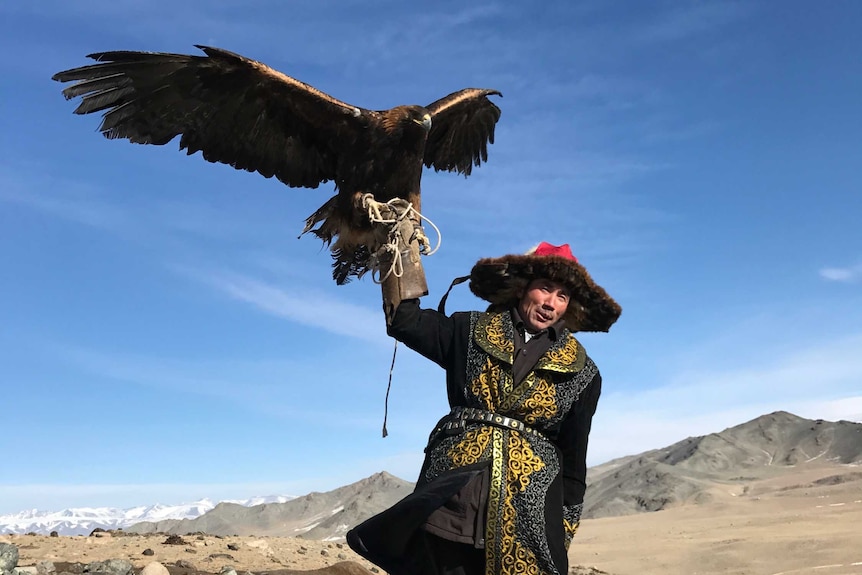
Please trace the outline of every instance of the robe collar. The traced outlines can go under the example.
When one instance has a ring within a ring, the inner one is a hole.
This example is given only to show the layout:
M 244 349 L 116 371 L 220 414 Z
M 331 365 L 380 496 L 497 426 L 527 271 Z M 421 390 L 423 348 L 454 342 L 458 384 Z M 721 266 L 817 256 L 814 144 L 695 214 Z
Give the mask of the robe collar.
M 511 366 L 513 362 L 514 348 L 514 332 L 515 328 L 510 312 L 480 313 L 473 332 L 474 339 L 481 349 L 493 357 Z M 557 337 L 548 350 L 544 353 L 535 366 L 534 370 L 540 370 L 567 373 L 573 373 L 579 371 L 584 367 L 586 356 L 584 348 L 571 333 L 568 329 L 564 328 L 556 333 Z

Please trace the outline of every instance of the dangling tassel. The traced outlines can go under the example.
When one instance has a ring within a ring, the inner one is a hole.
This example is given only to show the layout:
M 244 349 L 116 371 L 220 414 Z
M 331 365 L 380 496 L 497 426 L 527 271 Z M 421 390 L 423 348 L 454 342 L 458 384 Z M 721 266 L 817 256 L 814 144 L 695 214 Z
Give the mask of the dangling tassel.
M 385 398 L 384 419 L 382 431 L 382 437 L 385 438 L 388 436 L 387 426 L 388 408 L 388 403 L 389 395 L 391 387 L 393 373 L 397 350 L 397 345 L 398 341 L 396 339 L 395 342 L 392 360 L 390 368 L 389 377 Z

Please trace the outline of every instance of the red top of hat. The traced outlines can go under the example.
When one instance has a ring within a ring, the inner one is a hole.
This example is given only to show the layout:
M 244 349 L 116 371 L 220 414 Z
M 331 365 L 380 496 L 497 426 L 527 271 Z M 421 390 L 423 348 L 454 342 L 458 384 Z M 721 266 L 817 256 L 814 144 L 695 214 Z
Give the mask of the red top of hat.
M 579 261 L 577 259 L 573 254 L 568 243 L 556 246 L 546 242 L 541 242 L 535 249 L 532 254 L 538 256 L 555 256 L 570 260 L 576 263 Z

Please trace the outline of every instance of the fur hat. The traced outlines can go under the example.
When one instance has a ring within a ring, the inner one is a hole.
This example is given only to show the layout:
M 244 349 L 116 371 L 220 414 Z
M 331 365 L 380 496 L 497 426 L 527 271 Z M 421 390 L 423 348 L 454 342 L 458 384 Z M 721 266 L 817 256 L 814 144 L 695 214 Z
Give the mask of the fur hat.
M 479 260 L 472 269 L 470 276 L 470 289 L 477 296 L 489 302 L 491 309 L 506 309 L 516 306 L 530 282 L 537 279 L 547 279 L 566 285 L 570 291 L 571 299 L 563 318 L 571 331 L 607 331 L 621 314 L 621 307 L 599 286 L 594 282 L 584 267 L 578 263 L 568 244 L 556 246 L 543 242 L 523 255 L 508 255 L 497 258 L 487 258 Z

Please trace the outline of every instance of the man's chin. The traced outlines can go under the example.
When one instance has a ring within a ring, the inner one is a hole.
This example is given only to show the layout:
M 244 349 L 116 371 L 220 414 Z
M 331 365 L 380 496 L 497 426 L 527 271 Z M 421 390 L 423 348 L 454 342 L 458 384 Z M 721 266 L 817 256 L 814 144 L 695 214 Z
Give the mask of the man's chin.
M 539 322 L 535 320 L 531 322 L 530 321 L 531 325 L 526 326 L 532 333 L 536 333 L 545 329 L 546 329 L 555 323 L 551 321 L 543 321 Z

